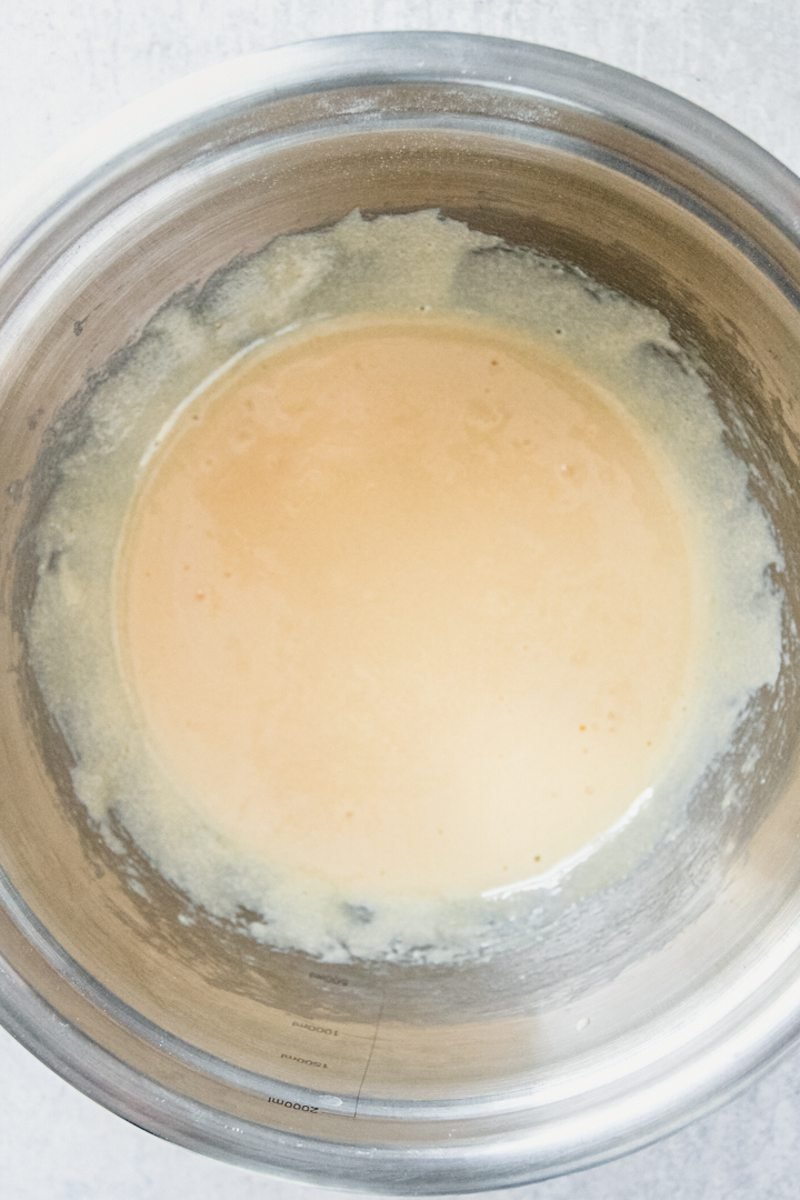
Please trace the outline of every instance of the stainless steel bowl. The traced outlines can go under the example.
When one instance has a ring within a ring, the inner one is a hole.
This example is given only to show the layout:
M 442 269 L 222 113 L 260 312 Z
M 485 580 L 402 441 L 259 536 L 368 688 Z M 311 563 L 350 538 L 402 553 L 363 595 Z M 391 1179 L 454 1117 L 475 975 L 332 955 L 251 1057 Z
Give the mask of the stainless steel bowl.
M 452 1192 L 515 1184 L 594 1164 L 654 1139 L 725 1099 L 778 1056 L 800 1028 L 800 794 L 797 765 L 800 665 L 793 623 L 800 603 L 800 184 L 734 130 L 672 95 L 599 64 L 533 46 L 455 34 L 363 34 L 291 46 L 195 75 L 116 116 L 50 164 L 0 224 L 0 652 L 5 680 L 0 700 L 0 1016 L 8 1029 L 65 1078 L 141 1127 L 230 1161 L 319 1182 L 398 1192 Z M 357 206 L 370 213 L 436 207 L 475 226 L 566 259 L 667 314 L 678 340 L 701 351 L 722 413 L 784 546 L 787 605 L 783 671 L 777 688 L 760 696 L 744 736 L 690 804 L 687 821 L 621 884 L 569 906 L 518 955 L 455 969 L 325 964 L 256 947 L 234 930 L 180 923 L 178 893 L 154 876 L 144 896 L 134 889 L 72 795 L 65 746 L 42 706 L 25 657 L 25 613 L 37 581 L 31 534 L 57 472 L 59 441 L 72 433 L 52 418 L 170 296 L 277 235 L 331 223 Z M 748 754 L 747 803 L 724 806 L 722 796 Z

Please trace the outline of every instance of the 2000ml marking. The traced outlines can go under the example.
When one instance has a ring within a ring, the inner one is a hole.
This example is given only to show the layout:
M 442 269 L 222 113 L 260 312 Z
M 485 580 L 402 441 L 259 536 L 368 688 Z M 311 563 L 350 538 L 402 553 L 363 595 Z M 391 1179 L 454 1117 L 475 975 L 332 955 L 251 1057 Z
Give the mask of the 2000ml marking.
M 268 1103 L 274 1104 L 296 1111 L 311 1113 L 317 1113 L 321 1110 L 316 1106 L 307 1104 L 303 1104 L 286 1100 L 272 1096 L 267 1096 Z

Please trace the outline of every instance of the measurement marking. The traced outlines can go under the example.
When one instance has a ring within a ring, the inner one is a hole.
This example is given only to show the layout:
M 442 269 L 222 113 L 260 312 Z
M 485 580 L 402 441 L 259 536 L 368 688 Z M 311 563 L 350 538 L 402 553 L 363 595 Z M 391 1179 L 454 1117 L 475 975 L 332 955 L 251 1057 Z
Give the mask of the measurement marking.
M 339 1028 L 322 1026 L 300 1020 L 291 1020 L 292 1027 L 301 1028 L 313 1033 L 331 1037 L 339 1037 Z
M 357 1118 L 359 1106 L 364 1085 L 372 1060 L 377 1040 L 381 1020 L 385 1002 L 385 993 L 382 993 L 380 1008 L 377 1015 L 373 1034 L 368 1055 L 356 1096 L 353 1115 L 353 1119 Z
M 349 987 L 349 981 L 345 978 L 313 971 L 309 971 L 309 978 L 318 980 L 338 986 L 345 987 Z
M 308 1113 L 318 1113 L 320 1110 L 318 1106 L 310 1105 L 291 1101 L 272 1096 L 267 1096 L 268 1103 L 275 1104 L 296 1111 Z
M 304 1065 L 327 1070 L 328 1066 L 326 1062 L 304 1058 L 299 1056 L 287 1053 L 281 1053 L 281 1059 L 295 1062 Z

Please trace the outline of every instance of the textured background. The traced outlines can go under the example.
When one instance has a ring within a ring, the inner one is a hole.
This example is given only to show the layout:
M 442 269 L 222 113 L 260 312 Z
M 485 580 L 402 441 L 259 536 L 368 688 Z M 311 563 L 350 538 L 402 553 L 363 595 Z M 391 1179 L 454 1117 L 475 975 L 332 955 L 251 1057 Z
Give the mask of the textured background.
M 304 37 L 380 28 L 448 28 L 523 38 L 598 58 L 671 88 L 732 122 L 800 174 L 800 3 L 796 0 L 505 0 L 183 0 L 26 0 L 18 4 L 0 0 L 0 192 L 76 131 L 130 99 L 178 75 L 221 59 Z M 194 1200 L 306 1200 L 333 1195 L 265 1179 L 196 1157 L 123 1123 L 62 1083 L 4 1034 L 0 1033 L 0 1196 L 12 1200 L 160 1200 L 183 1192 Z M 797 1200 L 800 1183 L 800 1049 L 725 1109 L 640 1154 L 579 1176 L 549 1182 L 508 1195 L 551 1200 Z

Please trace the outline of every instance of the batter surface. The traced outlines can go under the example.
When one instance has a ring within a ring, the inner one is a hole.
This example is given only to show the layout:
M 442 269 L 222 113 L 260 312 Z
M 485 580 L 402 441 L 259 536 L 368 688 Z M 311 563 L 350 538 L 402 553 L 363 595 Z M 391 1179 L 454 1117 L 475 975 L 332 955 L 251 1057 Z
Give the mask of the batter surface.
M 505 937 L 527 938 L 541 916 L 629 877 L 656 843 L 676 846 L 693 797 L 718 768 L 760 688 L 773 684 L 780 670 L 782 606 L 769 572 L 782 563 L 769 522 L 750 492 L 747 467 L 733 454 L 701 368 L 672 338 L 665 319 L 567 266 L 428 212 L 366 220 L 355 214 L 327 230 L 282 238 L 169 302 L 66 410 L 51 434 L 47 505 L 34 530 L 39 573 L 24 637 L 47 717 L 66 741 L 74 791 L 133 889 L 146 898 L 154 870 L 174 885 L 181 919 L 231 922 L 257 940 L 331 961 L 361 958 L 444 963 L 489 953 Z
M 372 902 L 379 896 L 470 896 L 544 872 L 614 824 L 653 781 L 683 705 L 689 658 L 698 644 L 686 498 L 619 402 L 553 351 L 485 321 L 421 316 L 335 320 L 252 353 L 185 409 L 142 480 L 120 559 L 117 578 L 121 659 L 157 751 L 205 820 L 239 847 Z

